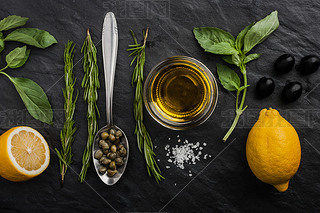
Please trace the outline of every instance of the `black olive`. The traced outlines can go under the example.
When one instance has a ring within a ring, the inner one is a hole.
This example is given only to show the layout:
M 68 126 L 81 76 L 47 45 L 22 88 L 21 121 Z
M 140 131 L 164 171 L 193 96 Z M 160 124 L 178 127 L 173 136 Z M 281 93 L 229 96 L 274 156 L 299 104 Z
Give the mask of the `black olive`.
M 298 66 L 297 70 L 301 72 L 303 74 L 310 74 L 314 72 L 318 69 L 320 65 L 320 61 L 319 57 L 318 57 L 314 55 L 309 55 L 302 58 L 300 64 Z
M 256 90 L 257 94 L 261 97 L 266 97 L 273 93 L 275 86 L 273 79 L 264 77 L 262 77 L 258 82 L 256 86 Z
M 290 72 L 293 68 L 294 67 L 295 61 L 294 57 L 290 54 L 286 54 L 282 55 L 275 61 L 274 68 L 277 73 L 282 74 Z
M 289 82 L 284 88 L 282 93 L 284 97 L 287 101 L 292 102 L 296 100 L 301 96 L 302 92 L 302 84 L 299 82 Z

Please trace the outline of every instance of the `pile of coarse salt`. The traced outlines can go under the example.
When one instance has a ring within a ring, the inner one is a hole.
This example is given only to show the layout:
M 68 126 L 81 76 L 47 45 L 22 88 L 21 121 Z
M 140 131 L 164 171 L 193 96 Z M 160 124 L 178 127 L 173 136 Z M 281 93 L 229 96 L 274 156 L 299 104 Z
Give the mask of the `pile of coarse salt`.
M 181 169 L 185 169 L 185 165 L 183 164 L 196 164 L 198 160 L 199 162 L 201 159 L 202 152 L 203 148 L 208 144 L 204 143 L 201 146 L 200 142 L 192 143 L 185 139 L 181 145 L 175 145 L 170 147 L 169 143 L 164 147 L 167 152 L 166 156 L 169 157 L 168 162 L 173 164 L 179 168 Z M 207 157 L 211 157 L 211 155 L 205 154 L 202 159 L 207 159 Z M 178 135 L 177 134 L 178 142 L 181 142 L 180 136 Z M 171 166 L 166 166 L 167 169 L 171 168 L 169 167 Z M 172 138 L 168 138 L 169 141 Z

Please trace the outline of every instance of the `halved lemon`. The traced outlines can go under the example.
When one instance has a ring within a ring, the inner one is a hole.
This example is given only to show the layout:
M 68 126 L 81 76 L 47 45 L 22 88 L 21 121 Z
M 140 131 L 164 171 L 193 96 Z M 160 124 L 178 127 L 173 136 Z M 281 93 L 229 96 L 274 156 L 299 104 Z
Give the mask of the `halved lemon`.
M 0 175 L 4 178 L 8 180 L 17 182 L 24 181 L 28 180 L 40 174 L 48 167 L 50 160 L 50 154 L 49 147 L 43 136 L 39 132 L 32 128 L 24 126 L 20 126 L 12 128 L 0 136 Z

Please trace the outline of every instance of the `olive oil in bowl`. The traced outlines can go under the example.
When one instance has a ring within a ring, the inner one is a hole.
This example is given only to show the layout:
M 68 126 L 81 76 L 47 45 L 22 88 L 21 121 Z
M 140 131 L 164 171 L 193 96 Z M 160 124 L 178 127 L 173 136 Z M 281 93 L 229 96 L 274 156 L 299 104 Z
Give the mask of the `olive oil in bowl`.
M 146 107 L 151 116 L 162 125 L 172 129 L 185 129 L 203 123 L 212 113 L 217 101 L 217 88 L 215 80 L 210 71 L 200 62 L 192 58 L 183 56 L 176 56 L 163 61 L 153 68 L 148 77 L 145 83 L 144 90 L 144 98 Z

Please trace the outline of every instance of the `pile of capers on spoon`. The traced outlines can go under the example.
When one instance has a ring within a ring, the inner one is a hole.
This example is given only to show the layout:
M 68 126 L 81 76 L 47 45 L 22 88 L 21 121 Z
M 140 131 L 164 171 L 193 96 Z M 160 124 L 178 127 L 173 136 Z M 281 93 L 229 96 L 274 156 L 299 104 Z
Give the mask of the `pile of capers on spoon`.
M 100 135 L 99 145 L 99 149 L 95 152 L 94 156 L 100 163 L 99 172 L 104 175 L 107 171 L 107 176 L 114 176 L 117 172 L 117 167 L 123 166 L 124 158 L 127 154 L 127 151 L 125 147 L 121 144 L 120 145 L 120 140 L 123 135 L 121 131 L 119 130 L 117 131 L 113 129 L 108 130 L 110 131 L 103 131 Z

